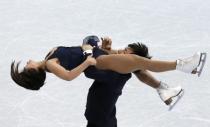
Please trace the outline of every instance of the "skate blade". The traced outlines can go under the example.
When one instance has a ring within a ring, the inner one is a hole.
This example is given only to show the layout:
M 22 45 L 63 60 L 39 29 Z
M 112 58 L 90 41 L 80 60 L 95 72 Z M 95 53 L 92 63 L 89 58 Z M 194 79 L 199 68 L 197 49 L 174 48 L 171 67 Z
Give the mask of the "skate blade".
M 176 95 L 178 96 L 172 97 L 173 102 L 172 100 L 172 103 L 170 103 L 169 108 L 168 110 L 171 111 L 181 99 L 183 97 L 184 93 L 184 89 L 183 89 Z
M 197 69 L 197 72 L 199 78 L 201 74 L 206 61 L 207 55 L 207 53 L 201 53 L 200 61 L 199 66 Z
M 176 95 L 171 97 L 165 101 L 163 102 L 167 105 L 170 105 L 175 97 L 176 97 L 181 93 L 183 89 L 181 89 Z
M 167 105 L 170 105 L 171 104 L 173 100 L 172 99 L 173 97 L 172 97 L 167 100 L 163 102 Z

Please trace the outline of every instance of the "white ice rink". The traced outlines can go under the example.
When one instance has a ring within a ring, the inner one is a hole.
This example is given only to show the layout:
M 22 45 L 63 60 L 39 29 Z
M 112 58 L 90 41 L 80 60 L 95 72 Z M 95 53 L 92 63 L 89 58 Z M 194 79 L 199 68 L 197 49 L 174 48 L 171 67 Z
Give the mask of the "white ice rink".
M 10 65 L 13 60 L 22 60 L 22 67 L 28 59 L 42 60 L 51 48 L 60 45 L 71 46 L 80 45 L 84 37 L 88 35 L 95 34 L 102 37 L 107 36 L 111 37 L 113 41 L 113 47 L 118 48 L 122 48 L 129 43 L 140 41 L 147 44 L 154 59 L 169 60 L 173 60 L 189 56 L 198 51 L 204 51 L 210 53 L 210 0 L 0 0 L 0 70 L 0 127 L 86 127 L 86 120 L 84 116 L 87 92 L 93 80 L 85 78 L 83 74 L 78 78 L 69 82 L 61 80 L 50 74 L 47 75 L 46 85 L 41 90 L 36 92 L 26 90 L 16 85 L 10 78 Z M 133 76 L 124 87 L 123 92 L 117 103 L 117 115 L 119 127 L 210 127 L 210 71 L 209 60 L 207 57 L 207 62 L 201 77 L 196 76 L 183 73 L 177 71 L 161 73 L 153 73 L 158 79 L 167 83 L 171 86 L 181 85 L 185 90 L 185 95 L 173 110 L 169 112 L 154 90 L 140 82 Z

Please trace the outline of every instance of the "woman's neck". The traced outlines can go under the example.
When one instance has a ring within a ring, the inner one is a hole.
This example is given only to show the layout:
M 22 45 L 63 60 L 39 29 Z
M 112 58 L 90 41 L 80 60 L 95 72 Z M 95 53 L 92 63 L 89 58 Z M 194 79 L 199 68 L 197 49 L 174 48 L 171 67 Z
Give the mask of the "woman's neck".
M 39 68 L 44 69 L 42 70 L 46 70 L 46 66 L 45 68 L 46 64 L 46 60 L 41 60 L 43 61 L 38 61 L 37 63 Z

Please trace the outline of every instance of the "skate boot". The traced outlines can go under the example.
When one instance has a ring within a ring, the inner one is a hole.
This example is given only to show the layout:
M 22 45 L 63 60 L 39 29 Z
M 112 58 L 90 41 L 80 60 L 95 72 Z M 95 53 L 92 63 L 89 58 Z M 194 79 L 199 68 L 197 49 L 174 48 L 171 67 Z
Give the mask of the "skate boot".
M 187 58 L 182 59 L 178 59 L 177 62 L 176 69 L 186 73 L 198 73 L 198 75 L 199 77 L 201 73 L 205 63 L 207 54 L 206 53 L 202 53 L 198 52 L 196 53 L 192 56 Z M 198 69 L 199 67 L 199 71 Z
M 178 96 L 182 91 L 183 89 L 182 90 L 181 86 L 170 88 L 169 89 L 168 85 L 162 82 L 161 81 L 160 86 L 161 87 L 157 88 L 157 91 L 161 99 L 166 105 L 170 105 L 172 102 L 174 97 Z

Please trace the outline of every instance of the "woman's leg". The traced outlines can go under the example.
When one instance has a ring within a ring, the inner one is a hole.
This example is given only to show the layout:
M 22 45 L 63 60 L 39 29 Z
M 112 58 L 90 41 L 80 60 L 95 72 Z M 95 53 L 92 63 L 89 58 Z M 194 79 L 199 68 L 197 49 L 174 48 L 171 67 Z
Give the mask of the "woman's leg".
M 166 71 L 175 70 L 176 68 L 176 61 L 168 61 L 152 60 L 142 57 L 132 54 L 114 54 L 110 55 L 104 55 L 100 56 L 95 60 L 97 60 L 97 64 L 96 67 L 100 69 L 106 70 L 107 69 L 115 71 L 121 73 L 128 73 L 133 72 L 137 70 L 149 70 L 155 72 L 162 72 Z
M 141 71 L 138 71 L 134 73 L 139 80 L 149 86 L 155 89 L 159 88 L 161 84 L 161 81 L 160 81 L 153 76 L 150 72 L 146 70 L 145 71 L 139 70 Z

